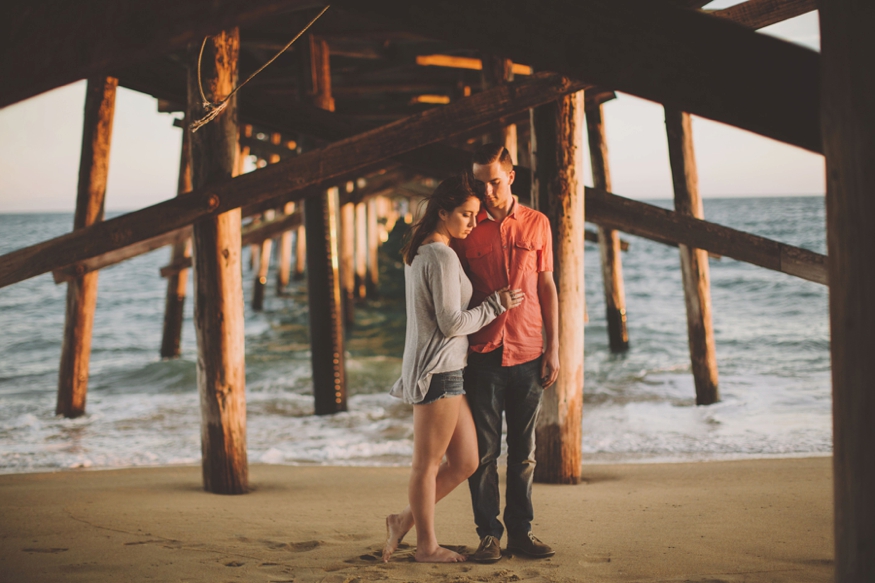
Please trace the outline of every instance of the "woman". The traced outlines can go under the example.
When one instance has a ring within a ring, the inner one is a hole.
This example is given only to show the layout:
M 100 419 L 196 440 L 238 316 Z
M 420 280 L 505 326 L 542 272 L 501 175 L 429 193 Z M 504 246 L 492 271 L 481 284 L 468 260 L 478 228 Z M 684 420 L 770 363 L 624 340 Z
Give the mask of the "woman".
M 520 290 L 499 289 L 478 307 L 468 310 L 472 287 L 455 253 L 449 246 L 450 238 L 465 238 L 476 225 L 476 218 L 484 197 L 483 187 L 469 176 L 464 175 L 444 180 L 430 197 L 423 217 L 412 229 L 402 252 L 405 263 L 405 282 L 407 309 L 407 326 L 401 376 L 390 393 L 413 405 L 414 427 L 414 450 L 408 492 L 409 506 L 400 513 L 387 516 L 387 539 L 382 558 L 386 562 L 415 523 L 417 535 L 416 562 L 462 562 L 466 557 L 438 545 L 434 529 L 434 505 L 475 471 L 479 463 L 477 440 L 472 415 L 464 395 L 462 369 L 466 366 L 468 346 L 467 335 L 480 329 L 506 310 L 517 306 L 524 300 Z

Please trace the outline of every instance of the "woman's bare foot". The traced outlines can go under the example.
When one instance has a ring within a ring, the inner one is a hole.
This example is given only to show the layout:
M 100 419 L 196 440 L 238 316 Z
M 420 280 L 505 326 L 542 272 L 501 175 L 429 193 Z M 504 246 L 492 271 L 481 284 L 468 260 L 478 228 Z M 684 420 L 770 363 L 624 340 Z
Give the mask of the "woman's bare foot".
M 403 516 L 400 514 L 393 514 L 386 517 L 387 539 L 382 554 L 382 560 L 387 563 L 394 552 L 400 544 L 402 540 L 409 530 L 409 527 L 405 527 Z
M 438 546 L 436 550 L 430 553 L 423 551 L 421 552 L 418 546 L 415 556 L 415 560 L 418 562 L 441 563 L 454 563 L 467 561 L 467 557 L 443 547 Z

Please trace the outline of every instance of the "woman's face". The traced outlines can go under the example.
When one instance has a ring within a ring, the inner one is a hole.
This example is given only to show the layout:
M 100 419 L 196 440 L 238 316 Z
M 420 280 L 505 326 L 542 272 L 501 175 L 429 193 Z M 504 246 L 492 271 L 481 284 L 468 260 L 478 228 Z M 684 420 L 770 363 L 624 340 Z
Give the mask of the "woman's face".
M 480 202 L 478 198 L 472 196 L 468 198 L 466 202 L 449 212 L 441 210 L 439 214 L 450 236 L 454 238 L 463 239 L 467 237 L 476 225 L 476 216 L 480 210 Z

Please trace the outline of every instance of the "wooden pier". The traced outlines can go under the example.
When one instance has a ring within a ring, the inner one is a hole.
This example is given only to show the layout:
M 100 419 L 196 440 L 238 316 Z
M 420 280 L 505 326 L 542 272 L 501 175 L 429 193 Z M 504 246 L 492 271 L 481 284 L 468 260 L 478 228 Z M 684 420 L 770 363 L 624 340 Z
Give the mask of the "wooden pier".
M 559 303 L 560 379 L 546 395 L 538 430 L 537 479 L 556 484 L 580 481 L 583 399 L 583 240 L 599 242 L 610 350 L 634 350 L 634 306 L 625 306 L 621 259 L 624 232 L 678 248 L 697 404 L 719 402 L 719 348 L 714 339 L 707 255 L 718 254 L 830 287 L 831 347 L 834 391 L 837 581 L 875 579 L 875 510 L 869 493 L 875 488 L 875 465 L 869 452 L 875 403 L 871 393 L 875 285 L 871 273 L 875 235 L 865 218 L 875 216 L 872 155 L 874 74 L 869 63 L 875 14 L 852 0 L 752 0 L 718 11 L 701 10 L 704 0 L 508 1 L 497 11 L 491 3 L 467 0 L 426 3 L 339 0 L 284 54 L 235 95 L 221 114 L 194 134 L 184 126 L 177 197 L 109 220 L 102 219 L 116 85 L 154 96 L 166 111 L 185 111 L 185 125 L 205 116 L 196 71 L 209 99 L 217 103 L 325 8 L 318 1 L 268 0 L 109 5 L 109 0 L 87 0 L 68 10 L 40 5 L 6 8 L 14 46 L 0 56 L 0 107 L 80 79 L 88 79 L 75 223 L 70 233 L 0 256 L 0 288 L 49 272 L 69 289 L 56 412 L 71 418 L 85 413 L 91 333 L 99 269 L 169 246 L 162 358 L 178 358 L 188 269 L 193 269 L 205 490 L 240 494 L 247 490 L 242 248 L 252 248 L 252 308 L 263 309 L 270 269 L 275 269 L 278 302 L 292 279 L 307 278 L 316 413 L 329 414 L 347 409 L 344 331 L 355 324 L 354 304 L 380 292 L 379 247 L 397 217 L 385 196 L 415 199 L 427 193 L 426 183 L 467 169 L 471 149 L 486 139 L 504 142 L 517 165 L 516 195 L 549 215 L 553 228 Z M 706 221 L 699 196 L 690 121 L 692 114 L 712 119 L 826 156 L 828 257 Z M 631 200 L 612 191 L 603 105 L 618 90 L 663 104 L 675 197 L 674 211 Z M 823 55 L 753 30 L 820 8 Z M 589 139 L 593 185 L 583 185 L 583 139 Z M 256 170 L 243 173 L 245 156 L 255 156 Z M 584 220 L 596 225 L 598 232 L 584 230 Z

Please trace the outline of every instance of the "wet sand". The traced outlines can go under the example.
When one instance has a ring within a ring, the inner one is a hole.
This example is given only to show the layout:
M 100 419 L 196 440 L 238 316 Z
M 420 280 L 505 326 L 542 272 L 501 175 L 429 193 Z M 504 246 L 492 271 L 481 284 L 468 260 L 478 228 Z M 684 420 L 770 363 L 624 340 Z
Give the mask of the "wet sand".
M 808 582 L 833 581 L 833 525 L 831 457 L 809 458 L 675 464 L 584 465 L 585 483 L 577 486 L 535 485 L 535 533 L 558 551 L 554 557 L 542 561 L 507 555 L 496 564 L 429 565 L 412 562 L 415 535 L 411 533 L 388 565 L 377 560 L 384 539 L 384 517 L 405 505 L 407 468 L 300 467 L 256 465 L 250 467 L 251 493 L 241 496 L 220 496 L 202 492 L 199 466 L 0 475 L 0 582 L 234 581 L 347 583 L 373 581 L 479 582 L 546 581 Z M 437 530 L 440 543 L 473 551 L 477 544 L 465 485 L 438 505 Z

